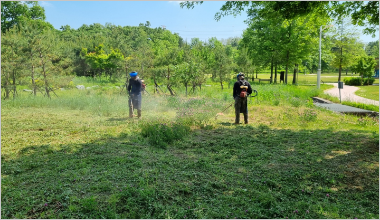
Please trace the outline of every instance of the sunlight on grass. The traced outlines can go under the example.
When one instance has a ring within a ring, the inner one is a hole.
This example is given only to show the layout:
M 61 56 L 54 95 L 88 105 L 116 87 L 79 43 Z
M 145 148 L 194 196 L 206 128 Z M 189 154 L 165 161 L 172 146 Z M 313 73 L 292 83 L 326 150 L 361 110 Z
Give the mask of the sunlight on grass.
M 322 92 L 308 86 L 254 85 L 260 96 L 251 99 L 248 106 L 250 124 L 234 126 L 234 107 L 214 117 L 233 101 L 230 90 L 215 92 L 216 88 L 205 88 L 201 94 L 187 97 L 168 97 L 153 95 L 143 97 L 143 115 L 140 120 L 128 118 L 127 97 L 116 88 L 105 90 L 101 88 L 86 92 L 75 90 L 59 91 L 59 98 L 46 99 L 41 97 L 33 98 L 23 93 L 19 99 L 2 101 L 2 218 L 169 218 L 222 218 L 231 217 L 255 219 L 260 218 L 324 218 L 328 217 L 351 218 L 378 218 L 378 120 L 367 118 L 360 120 L 357 116 L 336 114 L 310 105 L 309 98 Z M 206 96 L 211 90 L 213 98 Z M 319 213 L 319 207 L 325 207 L 323 211 Z

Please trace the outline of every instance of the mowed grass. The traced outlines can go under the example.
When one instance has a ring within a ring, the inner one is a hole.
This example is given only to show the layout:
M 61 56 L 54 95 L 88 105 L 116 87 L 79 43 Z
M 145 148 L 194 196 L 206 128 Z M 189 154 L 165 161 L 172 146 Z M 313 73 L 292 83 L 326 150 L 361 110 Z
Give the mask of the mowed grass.
M 304 75 L 303 73 L 298 73 L 298 84 L 317 84 L 317 74 L 308 74 Z M 338 73 L 322 73 L 321 76 L 321 84 L 328 83 L 337 83 L 338 81 Z M 256 80 L 256 74 L 254 74 L 255 82 L 259 79 L 270 79 L 270 73 L 264 73 L 260 74 L 260 72 L 257 76 L 258 79 Z M 345 77 L 355 77 L 359 76 L 354 74 L 348 73 L 350 74 L 346 75 L 343 72 L 341 76 L 341 80 L 342 82 Z M 293 73 L 288 72 L 288 84 L 292 84 L 293 78 Z M 278 71 L 277 78 L 277 82 L 280 83 L 280 74 Z M 375 79 L 374 84 L 379 84 L 379 79 Z M 249 80 L 252 81 L 252 74 L 249 74 Z M 269 84 L 269 81 L 263 81 L 265 82 L 260 82 L 262 83 Z M 275 77 L 274 75 L 273 73 L 273 77 Z
M 23 93 L 19 99 L 2 102 L 2 153 L 2 195 L 1 218 L 214 218 L 379 218 L 379 138 L 378 119 L 337 114 L 313 106 L 308 98 L 322 92 L 308 86 L 254 85 L 260 96 L 249 100 L 249 125 L 233 126 L 234 114 L 232 107 L 215 118 L 216 114 L 233 102 L 231 90 L 220 91 L 212 86 L 193 97 L 169 97 L 149 95 L 143 96 L 143 119 L 127 119 L 128 112 L 127 97 L 115 89 L 100 89 L 88 91 L 58 91 L 59 98 L 33 98 Z M 171 126 L 168 122 L 182 122 L 192 129 L 188 135 L 174 141 L 164 148 L 153 145 L 141 134 L 141 127 L 162 125 L 163 131 Z M 198 114 L 185 116 L 187 108 Z M 182 94 L 182 89 L 176 92 Z
M 355 92 L 356 95 L 366 98 L 374 100 L 379 101 L 379 87 L 380 86 L 376 85 L 368 86 L 358 86 L 360 89 Z

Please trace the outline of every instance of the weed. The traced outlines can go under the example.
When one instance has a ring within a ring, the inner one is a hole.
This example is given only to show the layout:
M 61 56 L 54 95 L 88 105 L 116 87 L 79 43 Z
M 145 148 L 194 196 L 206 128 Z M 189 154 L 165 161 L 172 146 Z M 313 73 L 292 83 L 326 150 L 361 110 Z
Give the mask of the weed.
M 301 114 L 300 115 L 301 120 L 308 122 L 315 121 L 316 121 L 317 117 L 317 112 L 313 109 L 305 109 L 303 113 Z

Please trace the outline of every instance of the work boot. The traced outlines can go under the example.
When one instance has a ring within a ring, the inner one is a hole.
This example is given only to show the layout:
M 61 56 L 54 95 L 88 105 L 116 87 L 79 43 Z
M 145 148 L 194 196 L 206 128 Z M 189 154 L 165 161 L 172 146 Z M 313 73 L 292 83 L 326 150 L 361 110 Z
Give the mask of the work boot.
M 138 118 L 141 118 L 141 110 L 137 110 L 138 114 Z
M 248 114 L 246 114 L 248 113 L 244 114 L 244 118 L 245 124 L 248 124 Z
M 129 118 L 133 118 L 133 110 L 131 108 L 129 111 Z
M 239 124 L 240 119 L 240 115 L 238 114 L 236 114 L 235 120 L 235 124 Z

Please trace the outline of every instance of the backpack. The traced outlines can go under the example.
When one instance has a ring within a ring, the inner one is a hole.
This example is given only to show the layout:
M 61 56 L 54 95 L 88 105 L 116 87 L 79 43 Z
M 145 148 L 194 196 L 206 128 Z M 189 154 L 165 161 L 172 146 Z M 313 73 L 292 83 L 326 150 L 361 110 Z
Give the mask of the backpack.
M 248 97 L 247 96 L 247 91 L 248 87 L 246 81 L 239 81 L 240 83 L 240 88 L 242 89 L 240 93 L 239 97 L 244 98 Z

